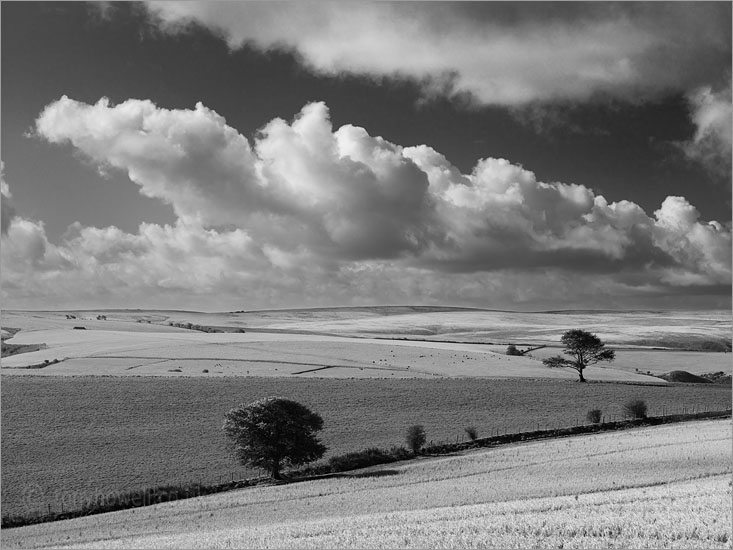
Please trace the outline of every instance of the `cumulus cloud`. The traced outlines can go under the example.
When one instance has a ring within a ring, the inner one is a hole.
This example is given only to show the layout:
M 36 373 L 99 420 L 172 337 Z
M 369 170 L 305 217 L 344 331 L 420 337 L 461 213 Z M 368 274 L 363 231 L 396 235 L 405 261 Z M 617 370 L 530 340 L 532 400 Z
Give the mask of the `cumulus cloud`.
M 159 307 L 185 307 L 224 308 L 238 298 L 258 307 L 393 302 L 459 303 L 476 305 L 553 300 L 558 304 L 585 296 L 596 302 L 624 293 L 635 298 L 656 293 L 717 292 L 729 287 L 731 275 L 731 226 L 701 221 L 699 212 L 682 197 L 668 197 L 651 217 L 631 201 L 610 202 L 584 185 L 539 181 L 534 173 L 505 159 L 482 158 L 470 173 L 462 173 L 444 156 L 427 145 L 401 146 L 348 124 L 334 130 L 325 103 L 309 103 L 291 120 L 275 119 L 263 127 L 251 142 L 213 111 L 198 103 L 192 110 L 167 110 L 148 101 L 130 100 L 115 106 L 103 98 L 93 106 L 64 97 L 48 105 L 36 120 L 36 135 L 52 143 L 70 146 L 96 164 L 125 171 L 143 194 L 172 204 L 178 219 L 174 225 L 142 224 L 135 235 L 114 227 L 96 228 L 72 224 L 60 243 L 49 243 L 42 223 L 15 216 L 2 238 L 3 295 L 18 300 L 56 300 L 63 295 L 86 305 L 102 296 L 125 303 L 149 303 L 152 295 Z
M 312 71 L 329 75 L 341 73 L 409 78 L 421 83 L 425 94 L 470 94 L 478 103 L 515 106 L 554 100 L 586 100 L 600 93 L 636 102 L 671 90 L 686 91 L 721 79 L 720 70 L 730 66 L 730 6 L 724 3 L 550 3 L 546 4 L 501 2 L 457 3 L 367 2 L 352 3 L 326 2 L 185 2 L 168 1 L 147 3 L 153 19 L 170 32 L 181 32 L 193 21 L 221 32 L 232 48 L 247 46 L 266 51 L 276 49 L 293 51 Z
M 8 185 L 4 177 L 4 163 L 0 163 L 0 234 L 6 234 L 10 225 L 11 220 L 15 217 L 16 213 L 15 209 L 12 203 L 12 196 Z
M 733 106 L 731 102 L 731 89 L 729 81 L 727 88 L 715 93 L 709 85 L 697 89 L 688 96 L 691 109 L 691 118 L 695 128 L 695 133 L 691 140 L 682 144 L 683 149 L 689 158 L 701 162 L 712 171 L 730 179 L 733 136 Z

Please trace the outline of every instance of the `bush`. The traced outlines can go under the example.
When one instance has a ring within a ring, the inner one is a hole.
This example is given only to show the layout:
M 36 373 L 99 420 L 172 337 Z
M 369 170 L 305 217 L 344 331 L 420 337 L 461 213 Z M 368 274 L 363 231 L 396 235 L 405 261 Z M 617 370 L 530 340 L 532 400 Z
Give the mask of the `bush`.
M 623 410 L 626 415 L 631 417 L 635 419 L 642 419 L 647 417 L 647 406 L 644 400 L 631 400 L 624 405 Z
M 522 354 L 516 347 L 514 344 L 510 344 L 507 348 L 506 351 L 506 355 L 513 356 L 521 356 Z
M 601 424 L 602 415 L 602 411 L 599 409 L 593 409 L 588 411 L 586 418 L 590 423 L 597 424 Z
M 339 472 L 352 470 L 378 464 L 382 464 L 392 462 L 397 459 L 390 453 L 378 448 L 369 448 L 362 451 L 352 452 L 342 455 L 330 457 L 329 466 L 331 472 Z
M 406 436 L 406 440 L 408 447 L 413 453 L 417 454 L 425 444 L 426 440 L 426 434 L 422 425 L 413 425 L 408 428 Z
M 477 429 L 475 427 L 471 426 L 465 428 L 465 431 L 471 441 L 475 441 L 478 437 Z

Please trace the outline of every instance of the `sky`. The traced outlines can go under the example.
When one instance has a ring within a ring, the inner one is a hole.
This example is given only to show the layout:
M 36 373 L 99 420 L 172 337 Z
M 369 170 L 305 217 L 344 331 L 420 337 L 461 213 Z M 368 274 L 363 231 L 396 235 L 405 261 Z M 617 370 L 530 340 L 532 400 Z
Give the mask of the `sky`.
M 218 311 L 397 304 L 445 305 L 526 311 L 561 309 L 731 309 L 731 3 L 723 2 L 359 2 L 5 2 L 1 3 L 2 226 L 0 298 L 5 309 L 161 308 Z

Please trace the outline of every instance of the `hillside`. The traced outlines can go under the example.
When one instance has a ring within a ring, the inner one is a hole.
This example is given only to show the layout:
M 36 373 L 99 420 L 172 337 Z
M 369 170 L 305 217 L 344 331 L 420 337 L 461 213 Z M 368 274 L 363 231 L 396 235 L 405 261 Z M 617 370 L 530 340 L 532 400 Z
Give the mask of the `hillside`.
M 500 547 L 588 548 L 593 547 L 728 547 L 731 539 L 730 424 L 729 420 L 696 422 L 527 443 L 468 452 L 456 456 L 428 458 L 366 469 L 333 478 L 249 489 L 89 517 L 4 530 L 3 545 L 7 548 L 40 548 L 71 545 L 77 548 L 199 548 L 222 547 L 251 548 L 356 548 L 377 547 L 402 548 L 471 546 Z M 665 460 L 657 460 L 663 447 Z
M 15 336 L 3 339 L 6 346 L 21 346 L 29 352 L 3 358 L 2 367 L 5 374 L 77 375 L 244 376 L 415 377 L 448 376 L 574 378 L 572 371 L 544 369 L 540 360 L 560 352 L 559 341 L 564 330 L 578 326 L 595 332 L 618 351 L 615 363 L 589 368 L 588 379 L 664 383 L 661 379 L 646 375 L 681 370 L 698 374 L 732 370 L 728 354 L 675 350 L 682 345 L 709 347 L 729 337 L 731 322 L 728 312 L 586 312 L 520 313 L 451 308 L 388 306 L 220 313 L 152 310 L 97 310 L 66 312 L 5 312 L 2 327 Z M 525 357 L 510 357 L 505 354 L 507 344 L 545 347 Z M 671 349 L 657 349 L 632 343 L 642 340 L 668 344 Z

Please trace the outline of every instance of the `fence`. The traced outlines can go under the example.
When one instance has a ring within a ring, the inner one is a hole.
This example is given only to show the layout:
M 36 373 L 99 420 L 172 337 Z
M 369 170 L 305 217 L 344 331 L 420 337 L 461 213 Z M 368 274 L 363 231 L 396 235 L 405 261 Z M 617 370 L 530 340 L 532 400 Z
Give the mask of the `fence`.
M 594 425 L 595 423 L 588 420 L 585 416 L 571 415 L 571 422 L 546 422 L 540 421 L 518 427 L 500 426 L 489 427 L 487 431 L 477 430 L 479 438 L 494 437 L 544 431 L 568 430 L 573 428 Z M 646 418 L 655 418 L 664 419 L 670 417 L 681 417 L 708 413 L 717 414 L 733 413 L 731 405 L 722 410 L 712 408 L 707 405 L 681 405 L 677 407 L 665 406 L 647 409 Z M 471 441 L 466 432 L 456 434 L 455 440 L 429 441 L 427 447 L 465 443 Z M 617 423 L 635 419 L 632 415 L 619 413 L 619 414 L 602 415 L 600 424 Z

